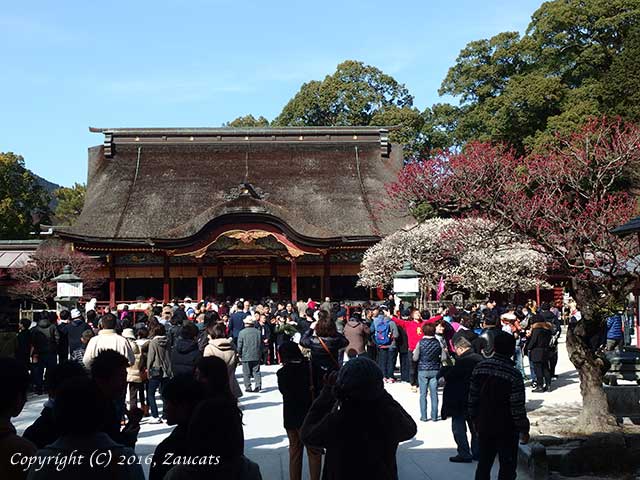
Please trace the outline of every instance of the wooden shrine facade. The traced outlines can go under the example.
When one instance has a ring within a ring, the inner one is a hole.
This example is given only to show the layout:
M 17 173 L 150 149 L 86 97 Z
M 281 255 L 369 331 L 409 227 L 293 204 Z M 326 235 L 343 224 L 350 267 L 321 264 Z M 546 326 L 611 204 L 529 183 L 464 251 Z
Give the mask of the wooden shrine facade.
M 140 297 L 168 300 L 188 296 L 199 299 L 210 297 L 224 298 L 232 297 L 291 299 L 326 296 L 357 299 L 369 296 L 369 292 L 355 286 L 364 248 L 355 248 L 304 252 L 296 247 L 285 247 L 266 231 L 255 228 L 247 230 L 229 230 L 219 237 L 203 255 L 182 254 L 170 251 L 153 251 L 149 250 L 100 252 L 105 265 L 101 273 L 108 281 L 103 290 L 111 304 L 134 300 Z M 94 247 L 76 245 L 75 248 L 90 255 L 98 253 Z

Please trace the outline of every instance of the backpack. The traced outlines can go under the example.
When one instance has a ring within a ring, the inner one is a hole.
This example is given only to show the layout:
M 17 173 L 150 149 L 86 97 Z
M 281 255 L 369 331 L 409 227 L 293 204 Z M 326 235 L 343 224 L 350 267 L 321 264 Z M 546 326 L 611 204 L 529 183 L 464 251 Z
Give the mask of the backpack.
M 378 323 L 375 328 L 375 333 L 374 340 L 377 346 L 386 346 L 392 343 L 393 338 L 390 327 L 390 321 L 384 320 Z

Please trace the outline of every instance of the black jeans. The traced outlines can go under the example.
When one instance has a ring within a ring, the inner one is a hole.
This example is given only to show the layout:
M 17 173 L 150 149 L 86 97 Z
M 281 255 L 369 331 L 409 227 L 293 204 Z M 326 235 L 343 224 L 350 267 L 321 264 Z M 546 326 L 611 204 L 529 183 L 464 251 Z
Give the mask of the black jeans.
M 500 464 L 498 480 L 515 480 L 517 477 L 517 463 L 519 436 L 518 432 L 497 437 L 482 435 L 478 435 L 479 451 L 479 459 L 474 480 L 490 480 L 491 476 L 491 470 L 497 454 Z
M 558 351 L 556 350 L 551 352 L 550 353 L 549 361 L 550 369 L 550 373 L 552 377 L 557 375 L 556 374 L 556 368 L 558 361 Z
M 410 369 L 410 382 L 412 386 L 418 386 L 418 362 L 414 361 L 411 358 Z
M 472 423 L 466 419 L 464 415 L 452 416 L 451 421 L 452 431 L 454 439 L 457 445 L 457 450 L 458 456 L 468 459 L 478 459 L 479 454 L 478 439 Z M 467 426 L 471 436 L 471 445 L 469 442 L 467 435 Z
M 145 386 L 143 382 L 128 382 L 129 406 L 130 409 L 137 407 L 138 403 L 138 398 L 141 406 L 145 406 Z
M 43 353 L 38 355 L 38 361 L 33 363 L 32 366 L 33 381 L 35 390 L 39 393 L 43 393 L 43 389 L 45 370 L 48 370 L 56 366 L 57 354 L 55 353 Z
M 374 345 L 367 345 L 366 348 L 366 352 L 368 356 L 372 361 L 377 362 L 377 347 Z
M 149 379 L 147 388 L 149 389 L 147 393 L 149 406 L 151 411 L 151 415 L 156 418 L 159 418 L 159 413 L 156 400 L 155 395 L 158 390 L 161 396 L 165 385 L 168 379 L 163 377 L 153 377 Z M 164 402 L 163 405 L 163 412 L 162 417 L 164 417 Z
M 538 386 L 538 387 L 542 388 L 543 387 L 550 388 L 551 384 L 551 372 L 550 368 L 549 361 L 544 361 L 540 362 L 533 362 L 533 365 Z
M 269 363 L 270 344 L 268 343 L 264 343 L 263 341 L 263 344 L 261 352 L 261 364 L 264 365 L 268 365 Z
M 399 352 L 400 362 L 400 380 L 403 382 L 410 382 L 411 378 L 411 373 L 410 373 L 412 361 L 411 357 L 409 356 L 409 352 Z

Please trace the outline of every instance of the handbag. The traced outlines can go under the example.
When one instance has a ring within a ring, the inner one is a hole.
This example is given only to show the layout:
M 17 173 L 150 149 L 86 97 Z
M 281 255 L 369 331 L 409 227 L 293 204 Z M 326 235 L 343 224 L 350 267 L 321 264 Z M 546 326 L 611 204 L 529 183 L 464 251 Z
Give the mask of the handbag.
M 163 370 L 162 367 L 152 367 L 148 370 L 149 374 L 149 378 L 162 378 L 163 374 Z

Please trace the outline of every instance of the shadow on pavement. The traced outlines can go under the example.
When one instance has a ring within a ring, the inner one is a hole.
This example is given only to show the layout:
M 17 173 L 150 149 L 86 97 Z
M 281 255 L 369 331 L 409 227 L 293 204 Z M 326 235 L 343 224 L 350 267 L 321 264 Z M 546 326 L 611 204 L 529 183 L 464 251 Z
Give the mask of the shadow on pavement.
M 171 431 L 175 428 L 172 426 L 167 426 L 164 428 L 160 428 L 158 429 L 141 431 L 138 435 L 138 439 L 155 436 L 156 435 L 163 435 L 171 433 Z
M 245 404 L 241 404 L 241 410 L 245 411 L 246 410 L 253 410 L 266 407 L 278 406 L 282 406 L 280 402 L 257 402 L 255 403 Z
M 287 435 L 283 434 L 284 435 L 280 435 L 272 437 L 264 437 L 249 439 L 245 440 L 245 451 L 258 447 L 272 445 L 281 443 L 283 440 L 287 439 Z M 268 452 L 276 452 L 282 449 L 288 450 L 288 447 L 280 447 L 275 449 L 269 449 Z

